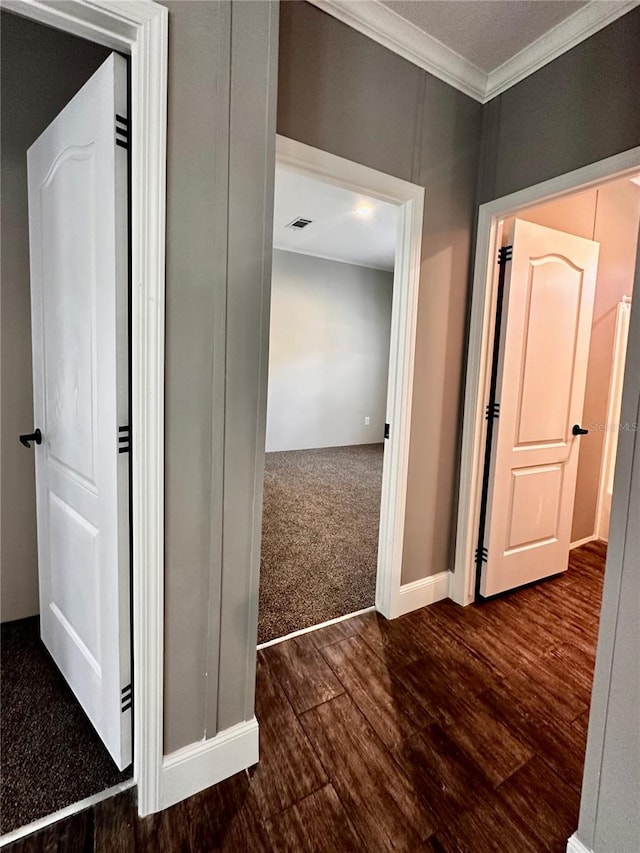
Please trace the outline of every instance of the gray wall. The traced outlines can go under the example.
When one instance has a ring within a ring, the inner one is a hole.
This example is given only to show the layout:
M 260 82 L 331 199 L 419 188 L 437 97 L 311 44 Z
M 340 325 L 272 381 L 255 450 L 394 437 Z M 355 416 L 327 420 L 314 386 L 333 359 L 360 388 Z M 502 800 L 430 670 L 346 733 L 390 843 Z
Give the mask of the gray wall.
M 635 9 L 491 101 L 483 109 L 483 144 L 479 201 L 485 202 L 640 145 L 640 111 L 637 106 L 640 75 L 640 9 Z
M 286 2 L 281 7 L 278 113 L 278 133 L 426 187 L 425 203 L 406 522 L 402 579 L 405 583 L 451 568 L 452 562 L 463 364 L 470 254 L 482 109 L 481 105 L 312 6 L 302 2 Z
M 489 103 L 484 109 L 483 144 L 479 198 L 483 202 L 640 145 L 640 111 L 637 106 L 640 75 L 640 9 L 635 9 Z M 623 504 L 631 498 L 628 520 L 611 532 L 592 702 L 578 837 L 594 853 L 636 853 L 640 844 L 640 726 L 640 686 L 638 680 L 638 596 L 640 565 L 640 545 L 638 541 L 639 485 L 637 433 L 620 433 L 614 503 L 625 516 Z M 622 420 L 638 421 L 639 313 L 635 304 L 632 314 L 636 341 L 629 344 L 626 376 L 632 378 L 630 391 L 625 400 Z M 635 451 L 635 465 L 630 462 Z
M 383 442 L 386 405 L 393 282 L 393 273 L 275 249 L 273 255 L 266 446 L 267 452 L 285 450 L 364 444 Z M 365 426 L 365 416 L 370 418 L 369 426 Z
M 278 6 L 271 2 L 165 2 L 169 10 L 169 104 L 167 257 L 165 645 L 165 752 L 170 752 L 253 716 L 258 572 L 260 533 L 272 227 Z
M 33 400 L 31 338 L 27 178 L 26 150 L 111 52 L 107 49 L 5 12 L 0 12 L 0 144 L 1 166 L 0 251 L 1 259 L 0 278 L 1 350 L 0 443 L 1 493 L 0 569 L 1 573 L 0 620 L 4 622 L 33 615 L 38 612 L 38 587 L 34 455 L 19 444 L 17 435 L 33 430 Z

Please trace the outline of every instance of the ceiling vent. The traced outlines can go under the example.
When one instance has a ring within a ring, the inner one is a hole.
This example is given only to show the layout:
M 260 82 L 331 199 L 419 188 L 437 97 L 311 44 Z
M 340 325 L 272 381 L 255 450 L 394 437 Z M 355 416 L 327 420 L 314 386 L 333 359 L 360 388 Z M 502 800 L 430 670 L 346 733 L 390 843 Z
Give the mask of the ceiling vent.
M 307 227 L 313 221 L 305 218 L 299 217 L 290 222 L 286 227 L 291 228 L 295 230 L 301 230 Z

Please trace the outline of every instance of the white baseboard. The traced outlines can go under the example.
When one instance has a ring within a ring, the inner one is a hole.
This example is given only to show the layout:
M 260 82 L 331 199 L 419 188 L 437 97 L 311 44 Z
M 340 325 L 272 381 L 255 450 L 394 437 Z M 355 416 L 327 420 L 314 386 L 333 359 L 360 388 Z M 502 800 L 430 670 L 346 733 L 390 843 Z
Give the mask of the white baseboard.
M 586 847 L 578 838 L 575 832 L 569 839 L 567 845 L 567 849 L 566 853 L 594 853 L 591 849 Z
M 162 809 L 166 808 L 235 774 L 257 763 L 259 756 L 259 744 L 258 723 L 254 716 L 252 720 L 238 724 L 219 733 L 213 738 L 189 745 L 164 757 L 162 772 Z
M 581 546 L 598 539 L 598 537 L 595 533 L 591 535 L 579 540 L 570 543 L 570 550 Z
M 449 572 L 445 571 L 432 576 L 410 583 L 401 585 L 394 617 L 400 616 L 433 603 L 444 599 L 448 596 Z

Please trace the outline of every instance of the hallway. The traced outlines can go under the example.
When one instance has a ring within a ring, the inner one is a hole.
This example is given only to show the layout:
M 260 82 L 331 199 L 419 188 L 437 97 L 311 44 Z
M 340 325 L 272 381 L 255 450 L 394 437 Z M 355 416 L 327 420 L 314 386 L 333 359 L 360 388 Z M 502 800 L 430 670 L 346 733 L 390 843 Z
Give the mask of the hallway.
M 591 543 L 573 551 L 567 573 L 494 601 L 462 609 L 447 600 L 390 623 L 369 613 L 260 651 L 258 661 L 257 714 L 261 728 L 261 764 L 156 816 L 139 820 L 129 792 L 6 849 L 14 853 L 39 850 L 270 851 L 401 850 L 461 853 L 496 851 L 563 853 L 577 820 L 605 555 L 605 543 Z

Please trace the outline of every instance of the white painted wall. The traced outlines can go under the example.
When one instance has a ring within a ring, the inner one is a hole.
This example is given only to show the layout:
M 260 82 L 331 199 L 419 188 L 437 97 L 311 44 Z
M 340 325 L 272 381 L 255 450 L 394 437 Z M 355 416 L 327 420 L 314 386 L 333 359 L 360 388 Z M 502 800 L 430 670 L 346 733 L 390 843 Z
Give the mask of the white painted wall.
M 274 451 L 374 443 L 383 441 L 387 390 L 393 273 L 274 249 L 272 282 L 266 452 Z M 365 417 L 370 417 L 370 426 L 365 426 Z

